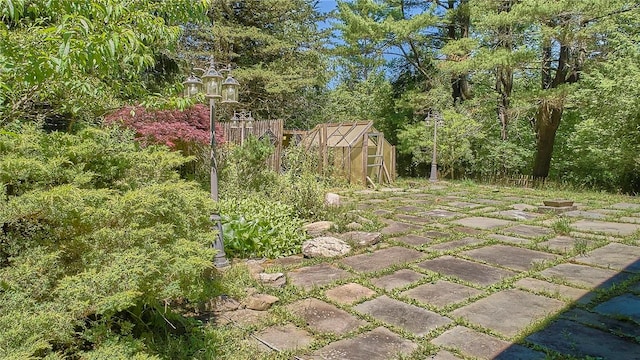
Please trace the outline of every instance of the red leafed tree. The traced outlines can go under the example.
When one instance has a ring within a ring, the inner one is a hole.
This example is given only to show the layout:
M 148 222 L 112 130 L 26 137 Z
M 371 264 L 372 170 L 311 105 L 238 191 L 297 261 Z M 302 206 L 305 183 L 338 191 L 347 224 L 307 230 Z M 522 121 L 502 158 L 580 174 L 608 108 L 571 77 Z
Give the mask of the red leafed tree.
M 182 111 L 178 110 L 152 110 L 139 106 L 128 106 L 106 116 L 105 124 L 119 124 L 136 131 L 138 138 L 142 145 L 153 144 L 164 144 L 175 150 L 181 150 L 187 154 L 191 154 L 191 145 L 210 145 L 210 127 L 209 108 L 200 103 Z M 215 140 L 217 144 L 221 144 L 224 140 L 222 128 L 216 123 Z

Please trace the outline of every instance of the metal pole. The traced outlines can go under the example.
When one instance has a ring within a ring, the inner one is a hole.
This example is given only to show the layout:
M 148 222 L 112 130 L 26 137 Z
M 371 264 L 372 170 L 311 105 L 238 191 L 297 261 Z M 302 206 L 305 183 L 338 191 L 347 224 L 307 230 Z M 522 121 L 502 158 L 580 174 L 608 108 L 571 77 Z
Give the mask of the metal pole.
M 436 119 L 434 119 L 434 129 L 433 150 L 432 157 L 431 172 L 429 181 L 432 182 L 438 182 L 437 171 L 436 153 L 437 149 L 437 129 L 438 123 Z
M 211 192 L 211 199 L 217 202 L 218 200 L 218 186 L 217 165 L 215 149 L 215 100 L 211 98 L 209 99 L 210 111 L 210 149 L 211 147 L 210 160 L 211 174 L 210 178 Z M 211 213 L 211 221 L 215 224 L 214 227 L 218 232 L 216 240 L 214 242 L 213 246 L 217 251 L 214 258 L 214 266 L 219 268 L 228 266 L 230 262 L 226 259 L 226 255 L 224 249 L 223 236 L 223 232 L 221 224 L 221 217 L 217 212 Z

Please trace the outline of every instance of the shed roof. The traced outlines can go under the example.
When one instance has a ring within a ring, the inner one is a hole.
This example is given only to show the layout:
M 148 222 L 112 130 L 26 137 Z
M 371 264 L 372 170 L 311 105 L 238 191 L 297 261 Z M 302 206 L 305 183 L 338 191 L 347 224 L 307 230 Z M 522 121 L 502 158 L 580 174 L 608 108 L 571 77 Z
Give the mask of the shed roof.
M 364 122 L 344 123 L 336 123 L 320 124 L 310 131 L 306 137 L 302 142 L 307 145 L 319 145 L 321 133 L 326 126 L 326 134 L 327 136 L 326 143 L 328 147 L 349 147 L 354 146 L 357 142 L 361 140 L 363 135 L 368 132 L 378 132 L 373 127 L 373 121 L 368 121 Z

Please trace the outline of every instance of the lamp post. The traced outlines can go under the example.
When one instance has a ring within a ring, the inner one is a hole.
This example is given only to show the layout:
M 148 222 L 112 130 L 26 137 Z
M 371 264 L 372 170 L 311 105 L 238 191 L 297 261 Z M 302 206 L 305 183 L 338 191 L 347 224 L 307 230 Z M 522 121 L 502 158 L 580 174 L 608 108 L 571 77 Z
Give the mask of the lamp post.
M 215 127 L 216 101 L 221 100 L 221 104 L 233 104 L 238 103 L 238 92 L 239 84 L 231 75 L 231 71 L 230 66 L 223 70 L 227 72 L 227 77 L 223 82 L 223 77 L 215 67 L 215 63 L 212 57 L 208 70 L 195 68 L 203 73 L 202 80 L 193 74 L 190 75 L 184 83 L 184 95 L 187 97 L 195 96 L 204 86 L 205 96 L 209 101 L 210 113 L 210 187 L 211 200 L 218 201 L 218 183 L 217 166 L 215 148 Z M 214 266 L 219 267 L 224 267 L 229 265 L 224 249 L 223 234 L 221 223 L 221 216 L 217 213 L 213 213 L 210 217 L 218 231 L 218 235 L 213 245 L 217 252 L 214 258 Z
M 432 121 L 434 126 L 433 145 L 432 160 L 431 167 L 431 171 L 429 181 L 432 182 L 438 182 L 437 169 L 437 127 L 443 125 L 444 121 L 442 117 L 439 113 L 431 113 L 425 118 L 425 122 L 428 124 Z
M 230 119 L 232 120 L 231 127 L 234 128 L 241 128 L 241 138 L 240 145 L 242 146 L 244 142 L 245 136 L 245 129 L 252 129 L 254 120 L 251 114 L 251 111 L 242 110 L 239 112 L 234 111 L 234 116 Z

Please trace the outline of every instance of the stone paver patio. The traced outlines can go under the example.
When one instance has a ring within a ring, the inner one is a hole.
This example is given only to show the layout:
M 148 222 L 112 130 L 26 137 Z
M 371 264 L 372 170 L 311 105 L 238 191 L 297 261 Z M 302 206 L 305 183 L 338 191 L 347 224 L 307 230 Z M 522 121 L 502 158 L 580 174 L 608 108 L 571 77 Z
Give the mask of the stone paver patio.
M 349 193 L 349 201 L 380 216 L 382 242 L 367 248 L 358 248 L 338 259 L 287 261 L 287 285 L 296 295 L 295 299 L 273 305 L 279 315 L 289 314 L 291 320 L 257 329 L 254 334 L 281 350 L 295 352 L 296 359 L 385 360 L 401 357 L 439 360 L 472 359 L 532 359 L 561 358 L 640 359 L 640 202 L 631 197 L 605 203 L 580 200 L 578 210 L 563 214 L 537 213 L 537 205 L 547 200 L 534 189 L 524 195 L 516 190 L 487 188 L 474 195 L 459 191 L 444 182 L 432 187 Z M 572 234 L 555 233 L 553 225 L 561 216 L 568 220 Z

